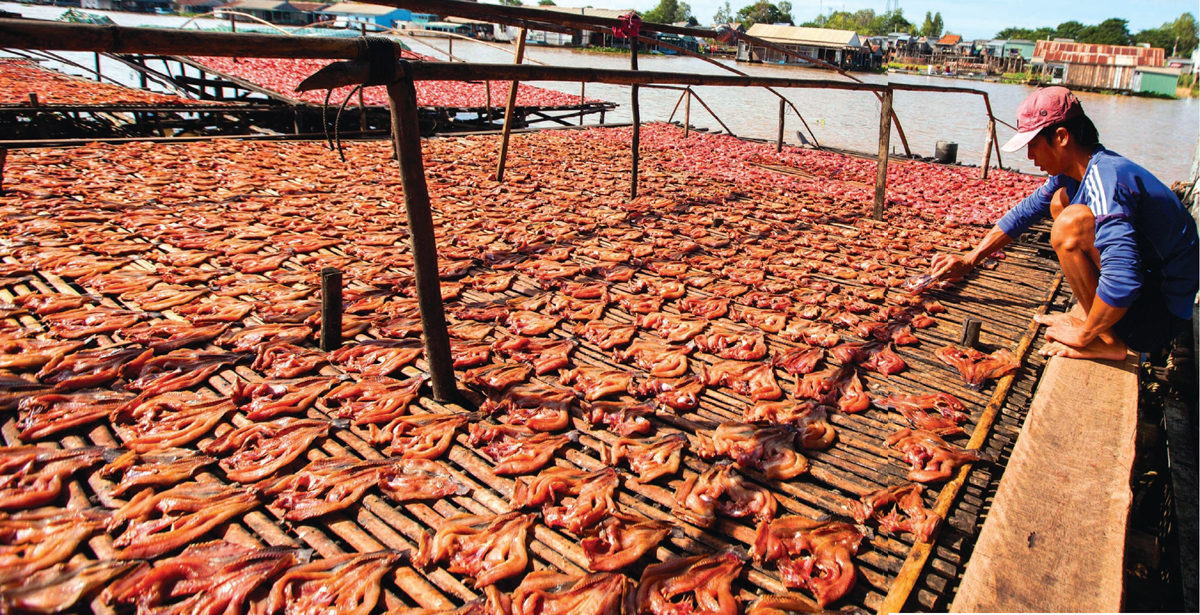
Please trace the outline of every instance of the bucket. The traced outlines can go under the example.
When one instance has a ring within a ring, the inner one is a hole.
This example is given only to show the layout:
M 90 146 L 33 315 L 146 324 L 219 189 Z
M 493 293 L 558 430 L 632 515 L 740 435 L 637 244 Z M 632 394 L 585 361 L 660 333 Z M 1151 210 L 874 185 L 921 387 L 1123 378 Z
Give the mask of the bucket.
M 956 162 L 957 156 L 958 144 L 953 142 L 943 140 L 936 143 L 934 158 L 937 163 L 946 164 L 952 164 Z

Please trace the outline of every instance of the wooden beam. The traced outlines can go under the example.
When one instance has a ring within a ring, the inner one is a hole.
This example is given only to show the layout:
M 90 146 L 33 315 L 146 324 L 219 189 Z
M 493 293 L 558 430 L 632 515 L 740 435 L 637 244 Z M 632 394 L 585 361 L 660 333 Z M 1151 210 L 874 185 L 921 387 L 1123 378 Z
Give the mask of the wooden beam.
M 877 175 L 875 185 L 875 194 L 873 218 L 882 221 L 886 198 L 887 169 L 889 156 L 893 93 L 889 90 L 883 93 L 880 124 L 879 145 L 879 157 L 877 165 Z
M 413 268 L 425 348 L 434 399 L 445 402 L 457 401 L 458 395 L 454 374 L 438 274 L 437 253 L 428 189 L 424 172 L 418 120 L 416 92 L 411 80 L 402 79 L 387 86 L 390 110 L 392 114 L 393 138 L 398 158 L 413 259 Z
M 639 86 L 635 84 L 631 89 L 632 133 L 631 141 L 632 159 L 630 185 L 630 199 L 636 199 L 638 190 L 638 172 L 640 148 L 640 119 Z M 631 71 L 638 71 L 638 49 L 639 43 L 637 37 L 630 37 L 630 44 L 631 53 L 630 57 Z
M 687 88 L 684 94 L 685 98 L 684 105 L 685 105 L 684 112 L 684 135 L 685 141 L 688 137 L 690 132 L 690 103 L 692 95 L 692 91 L 691 88 Z
M 778 153 L 782 152 L 784 138 L 785 122 L 785 116 L 786 106 L 785 102 L 782 98 L 779 102 L 779 112 L 778 133 L 776 147 L 777 154 Z
M 514 120 L 514 112 L 517 99 L 519 80 L 512 80 L 506 107 L 499 155 L 495 177 L 496 181 L 503 181 L 505 167 L 510 137 Z M 526 30 L 520 29 L 518 39 L 518 45 L 513 64 L 519 64 L 523 61 L 526 42 Z

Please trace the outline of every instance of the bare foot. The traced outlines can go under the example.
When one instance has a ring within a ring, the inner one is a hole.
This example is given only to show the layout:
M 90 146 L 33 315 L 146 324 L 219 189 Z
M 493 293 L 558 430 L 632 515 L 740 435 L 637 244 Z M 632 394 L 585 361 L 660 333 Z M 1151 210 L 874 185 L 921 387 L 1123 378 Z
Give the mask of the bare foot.
M 1067 326 L 1081 326 L 1086 320 L 1086 314 L 1079 303 L 1076 303 L 1072 309 L 1066 313 L 1035 315 L 1034 320 L 1041 325 L 1052 326 L 1066 325 Z
M 1078 359 L 1109 360 L 1119 361 L 1124 359 L 1127 353 L 1127 347 L 1119 341 L 1115 343 L 1106 343 L 1098 339 L 1082 348 L 1076 348 L 1057 342 L 1048 342 L 1038 352 L 1044 356 L 1059 356 Z

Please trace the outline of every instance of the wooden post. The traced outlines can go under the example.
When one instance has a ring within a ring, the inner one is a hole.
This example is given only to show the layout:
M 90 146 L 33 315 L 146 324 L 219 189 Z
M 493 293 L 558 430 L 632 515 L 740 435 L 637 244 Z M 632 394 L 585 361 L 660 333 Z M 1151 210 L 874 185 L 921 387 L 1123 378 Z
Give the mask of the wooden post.
M 4 193 L 3 187 L 4 171 L 7 155 L 7 148 L 0 147 L 0 194 Z
M 321 315 L 320 348 L 327 353 L 342 347 L 342 275 L 340 271 L 332 266 L 321 269 Z
M 456 401 L 458 396 L 452 365 L 452 360 L 438 274 L 437 251 L 428 190 L 424 173 L 417 112 L 417 98 L 410 73 L 387 86 L 393 129 L 393 141 L 397 150 L 413 258 L 413 267 L 426 353 L 434 399 L 445 402 Z
M 985 150 L 981 167 L 981 179 L 987 180 L 991 155 L 995 133 L 995 126 L 994 122 L 989 122 L 987 130 L 987 135 L 985 143 Z
M 579 125 L 582 126 L 584 125 L 584 118 L 583 107 L 586 103 L 585 102 L 585 92 L 586 82 L 581 82 L 580 105 L 580 110 Z
M 781 99 L 779 102 L 779 114 L 778 133 L 776 151 L 778 153 L 782 152 L 784 138 L 785 122 L 785 113 L 786 105 L 785 100 Z
M 502 132 L 500 153 L 495 176 L 495 181 L 503 181 L 506 159 L 513 122 L 519 82 L 515 80 L 511 83 Z M 517 50 L 514 59 L 515 64 L 522 64 L 526 43 L 526 29 L 520 28 L 518 36 Z
M 232 12 L 229 14 L 230 20 L 230 24 L 232 32 L 235 33 L 237 32 L 236 27 L 236 23 L 235 16 Z
M 891 128 L 893 91 L 889 88 L 883 92 L 880 126 L 879 145 L 879 157 L 877 169 L 873 218 L 882 221 L 886 197 L 887 168 L 888 162 Z
M 692 91 L 690 87 L 685 90 L 684 111 L 685 111 L 684 118 L 684 135 L 685 141 L 688 137 L 690 132 L 690 103 L 692 95 Z
M 97 75 L 97 82 L 102 82 L 101 65 L 101 60 L 99 52 L 94 52 L 95 71 Z
M 358 93 L 358 97 L 360 117 L 360 131 L 365 133 L 368 127 L 365 101 L 364 94 L 364 88 L 359 88 Z
M 640 120 L 639 95 L 639 86 L 634 84 L 631 88 L 632 132 L 632 161 L 630 187 L 630 199 L 636 199 L 638 190 L 638 175 L 640 140 Z M 631 70 L 638 70 L 638 42 L 636 37 L 631 37 Z
M 448 41 L 448 51 L 447 53 L 449 62 L 454 60 L 453 49 L 453 38 L 449 36 Z

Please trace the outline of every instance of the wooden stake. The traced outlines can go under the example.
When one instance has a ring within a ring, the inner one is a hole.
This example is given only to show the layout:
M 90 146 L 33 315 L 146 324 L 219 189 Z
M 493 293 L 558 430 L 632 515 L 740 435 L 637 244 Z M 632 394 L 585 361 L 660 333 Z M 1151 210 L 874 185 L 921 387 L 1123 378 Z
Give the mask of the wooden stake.
M 677 101 L 676 105 L 674 106 L 667 123 L 671 123 L 675 115 L 684 99 L 687 94 L 687 89 L 685 88 Z
M 888 89 L 883 93 L 880 125 L 879 148 L 879 157 L 877 169 L 873 218 L 882 221 L 886 197 L 887 167 L 888 163 L 892 115 L 891 111 L 893 96 L 892 90 Z
M 416 92 L 410 75 L 404 75 L 401 79 L 387 86 L 390 110 L 392 115 L 393 137 L 398 156 L 413 259 L 413 268 L 423 332 L 426 358 L 428 362 L 434 399 L 444 402 L 456 401 L 458 396 L 455 380 L 438 274 L 437 253 L 429 195 L 424 172 L 418 121 Z
M 322 351 L 329 352 L 342 347 L 342 274 L 338 269 L 331 267 L 321 269 L 321 316 L 320 347 Z
M 994 122 L 989 122 L 987 130 L 987 135 L 985 143 L 985 149 L 981 167 L 981 179 L 987 180 L 991 155 L 995 133 L 995 126 Z
M 4 190 L 3 189 L 4 169 L 6 161 L 8 148 L 0 147 L 0 194 L 3 194 Z
M 712 109 L 708 106 L 698 94 L 691 90 L 690 96 L 695 98 L 700 105 L 720 124 L 727 134 L 733 136 L 734 134 L 730 128 L 722 122 Z
M 486 104 L 486 116 L 490 128 L 493 122 L 491 90 L 490 87 L 490 80 L 485 80 Z
M 97 75 L 97 80 L 98 82 L 102 81 L 101 66 L 101 60 L 100 55 L 97 51 L 94 55 L 95 67 L 95 71 Z
M 687 139 L 690 132 L 690 102 L 692 94 L 692 90 L 689 88 L 684 92 L 685 100 L 685 105 L 684 112 L 685 110 L 684 129 L 684 138 Z
M 581 82 L 580 99 L 579 103 L 581 108 L 580 110 L 579 125 L 582 126 L 584 125 L 584 118 L 583 107 L 586 103 L 585 102 L 585 94 L 586 82 Z
M 785 113 L 786 107 L 785 102 L 782 98 L 779 102 L 779 118 L 777 144 L 776 149 L 777 153 L 781 153 L 784 139 L 785 123 Z
M 503 181 L 506 159 L 513 122 L 519 82 L 513 79 L 510 88 L 509 96 L 507 102 L 501 141 L 501 148 L 495 176 L 495 181 Z M 526 30 L 522 27 L 519 31 L 517 51 L 514 58 L 514 64 L 522 64 L 526 43 Z
M 630 199 L 636 199 L 638 191 L 638 174 L 640 147 L 640 122 L 639 85 L 633 85 L 631 89 L 632 133 L 631 145 L 632 151 L 632 161 L 630 185 Z M 638 71 L 638 42 L 636 38 L 630 38 L 631 48 L 631 70 Z

